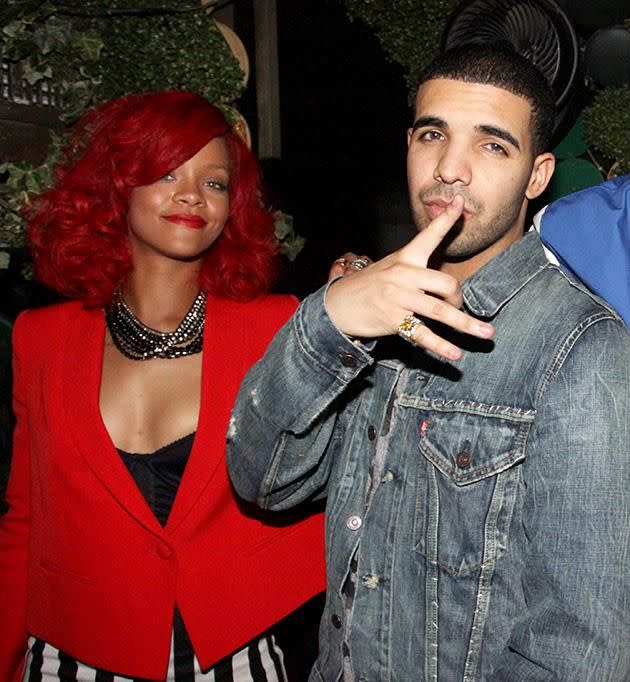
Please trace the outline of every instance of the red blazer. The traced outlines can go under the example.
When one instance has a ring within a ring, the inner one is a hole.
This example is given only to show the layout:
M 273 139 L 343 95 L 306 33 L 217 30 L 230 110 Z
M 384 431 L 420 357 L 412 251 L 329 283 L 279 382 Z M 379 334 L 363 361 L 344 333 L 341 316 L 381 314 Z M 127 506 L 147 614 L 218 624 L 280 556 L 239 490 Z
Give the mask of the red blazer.
M 185 473 L 165 529 L 160 526 L 114 448 L 99 413 L 99 391 L 105 328 L 102 310 L 86 310 L 78 303 L 67 303 L 24 313 L 17 320 L 14 332 L 14 407 L 17 419 L 12 467 L 7 494 L 10 509 L 0 522 L 0 681 L 19 681 L 29 632 L 90 665 L 132 676 L 155 678 L 166 676 L 175 602 L 181 612 L 201 666 L 209 666 L 248 641 L 325 587 L 323 526 L 321 514 L 287 527 L 265 524 L 242 513 L 234 501 L 224 461 L 225 435 L 232 405 L 242 377 L 296 307 L 295 299 L 287 296 L 267 296 L 246 304 L 209 297 L 203 355 L 202 394 L 197 433 Z

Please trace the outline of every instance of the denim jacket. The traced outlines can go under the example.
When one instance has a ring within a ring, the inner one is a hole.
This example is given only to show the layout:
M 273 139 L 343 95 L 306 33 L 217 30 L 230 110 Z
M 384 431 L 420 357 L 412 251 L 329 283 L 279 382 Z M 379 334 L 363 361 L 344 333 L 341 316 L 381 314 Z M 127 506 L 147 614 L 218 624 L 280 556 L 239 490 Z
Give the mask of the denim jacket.
M 325 288 L 306 299 L 243 382 L 228 432 L 228 465 L 238 493 L 266 508 L 283 509 L 319 495 L 326 495 L 328 591 L 321 627 L 319 656 L 310 677 L 312 681 L 409 682 L 419 680 L 521 680 L 620 681 L 630 679 L 630 584 L 628 572 L 630 519 L 630 336 L 617 315 L 546 259 L 537 233 L 529 233 L 469 278 L 463 285 L 466 310 L 495 324 L 496 334 L 492 342 L 453 337 L 466 351 L 458 364 L 443 362 L 395 337 L 367 346 L 351 341 L 335 328 L 325 312 Z M 353 597 L 348 599 L 349 577 L 353 577 Z

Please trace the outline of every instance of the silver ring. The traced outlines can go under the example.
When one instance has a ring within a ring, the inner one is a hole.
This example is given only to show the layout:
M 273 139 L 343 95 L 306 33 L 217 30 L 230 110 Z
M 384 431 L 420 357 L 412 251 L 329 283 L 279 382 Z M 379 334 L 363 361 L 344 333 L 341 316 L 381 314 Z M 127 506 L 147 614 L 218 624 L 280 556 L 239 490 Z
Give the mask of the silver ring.
M 369 259 L 362 257 L 360 257 L 353 260 L 349 263 L 349 267 L 356 269 L 358 271 L 363 269 L 369 265 L 370 263 Z
M 411 343 L 415 343 L 413 337 L 416 330 L 424 324 L 420 319 L 413 314 L 407 314 L 398 327 L 397 334 L 402 338 Z

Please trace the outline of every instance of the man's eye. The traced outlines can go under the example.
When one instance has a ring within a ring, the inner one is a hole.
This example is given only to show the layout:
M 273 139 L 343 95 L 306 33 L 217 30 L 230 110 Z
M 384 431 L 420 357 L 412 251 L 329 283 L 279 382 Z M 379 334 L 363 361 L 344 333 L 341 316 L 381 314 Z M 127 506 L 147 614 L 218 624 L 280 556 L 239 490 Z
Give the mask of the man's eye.
M 487 149 L 495 153 L 503 155 L 507 155 L 507 151 L 506 150 L 503 146 L 499 144 L 494 142 L 490 142 L 485 145 Z
M 421 134 L 420 139 L 426 141 L 438 141 L 444 138 L 440 131 L 433 130 L 429 130 Z

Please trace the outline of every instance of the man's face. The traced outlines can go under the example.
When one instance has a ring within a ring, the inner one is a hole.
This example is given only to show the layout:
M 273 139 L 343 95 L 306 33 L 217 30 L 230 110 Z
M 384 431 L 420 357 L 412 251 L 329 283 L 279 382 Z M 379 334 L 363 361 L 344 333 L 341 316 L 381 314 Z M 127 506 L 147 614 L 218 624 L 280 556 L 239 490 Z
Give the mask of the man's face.
M 445 79 L 435 79 L 424 83 L 417 93 L 414 126 L 408 133 L 408 151 L 407 166 L 410 201 L 415 223 L 420 230 L 439 214 L 457 193 L 465 198 L 464 213 L 444 242 L 441 256 L 444 261 L 462 262 L 472 259 L 478 268 L 522 235 L 528 198 L 535 196 L 543 190 L 531 186 L 534 181 L 536 161 L 533 157 L 530 127 L 531 107 L 527 100 L 495 86 Z

